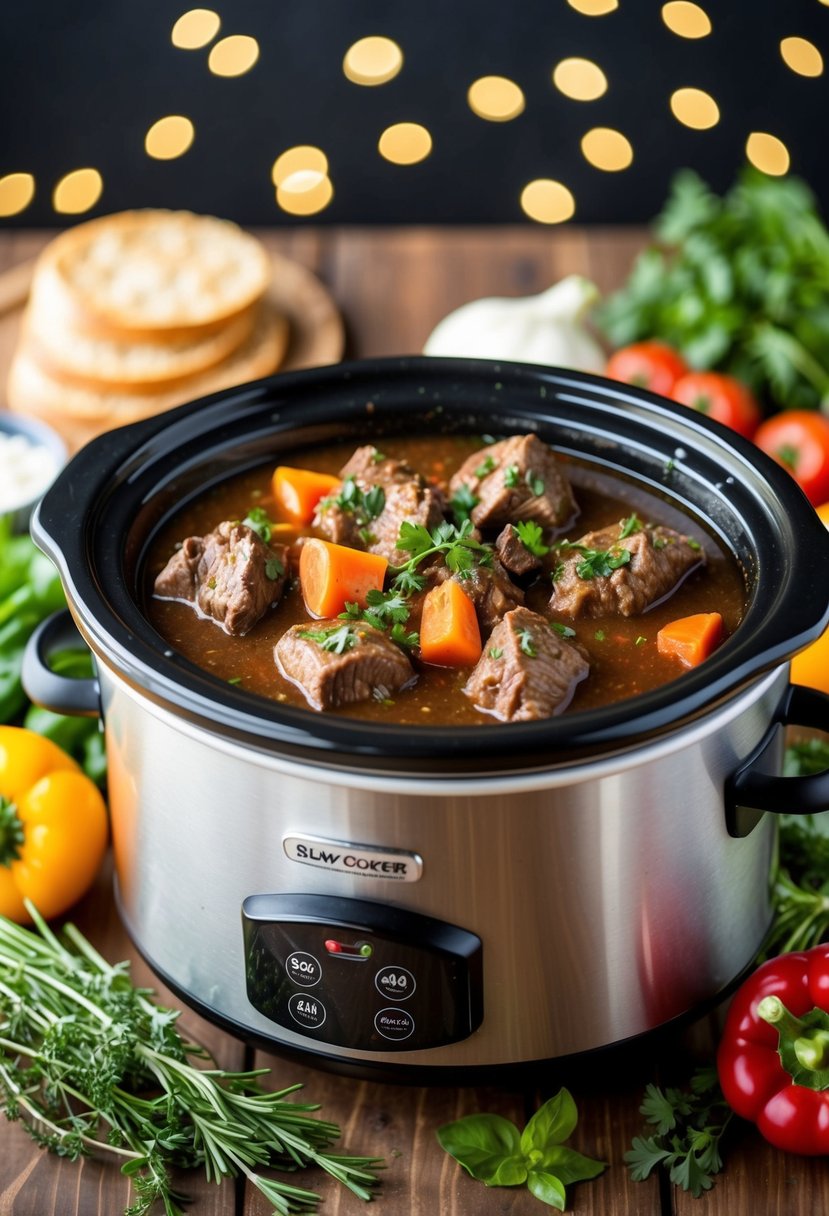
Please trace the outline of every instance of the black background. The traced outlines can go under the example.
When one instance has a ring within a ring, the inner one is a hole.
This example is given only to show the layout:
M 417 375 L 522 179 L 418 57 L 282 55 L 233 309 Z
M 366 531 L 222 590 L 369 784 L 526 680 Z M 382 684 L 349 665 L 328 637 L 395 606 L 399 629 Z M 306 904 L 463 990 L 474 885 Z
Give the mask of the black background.
M 527 222 L 518 202 L 524 184 L 541 176 L 565 183 L 576 198 L 576 223 L 646 221 L 659 210 L 674 169 L 693 165 L 718 191 L 727 188 L 744 159 L 745 139 L 755 129 L 781 137 L 792 155 L 791 170 L 813 185 L 825 213 L 829 199 L 829 165 L 826 153 L 827 77 L 803 78 L 784 66 L 779 39 L 795 34 L 812 40 L 829 60 L 829 8 L 815 0 L 699 0 L 713 21 L 713 34 L 697 41 L 679 38 L 665 27 L 657 0 L 621 0 L 617 11 L 599 18 L 583 16 L 561 0 L 285 0 L 200 0 L 223 18 L 219 37 L 242 32 L 258 39 L 261 54 L 252 71 L 238 78 L 218 78 L 207 70 L 208 47 L 186 52 L 171 45 L 172 24 L 191 5 L 171 0 L 0 0 L 0 173 L 31 172 L 36 179 L 36 199 L 23 213 L 0 222 L 3 227 L 64 225 L 76 219 L 55 214 L 50 197 L 57 181 L 72 169 L 93 166 L 103 175 L 104 191 L 96 207 L 77 219 L 136 206 L 184 207 L 229 217 L 246 224 Z M 334 202 L 308 221 L 284 214 L 276 204 L 269 171 L 278 153 L 299 143 L 317 144 L 328 154 Z M 383 87 L 362 88 L 343 77 L 342 57 L 352 42 L 373 33 L 397 40 L 405 56 L 402 73 Z M 475 117 L 465 101 L 469 83 L 484 74 L 506 75 L 522 86 L 527 102 L 525 113 L 509 123 L 492 123 Z M 554 64 L 568 56 L 584 56 L 600 64 L 610 83 L 606 94 L 595 102 L 579 103 L 562 96 L 550 82 Z M 429 129 L 435 145 L 428 159 L 414 166 L 389 165 L 376 150 L 383 128 L 399 121 L 418 121 Z M 587 164 L 578 141 L 593 126 L 617 127 L 634 145 L 634 165 L 621 173 L 605 173 Z M 154 161 L 144 152 L 144 135 L 158 117 L 185 114 L 195 124 L 195 143 L 185 155 L 173 161 Z M 721 109 L 721 122 L 706 132 L 679 125 L 669 110 L 670 93 L 683 85 L 710 91 Z

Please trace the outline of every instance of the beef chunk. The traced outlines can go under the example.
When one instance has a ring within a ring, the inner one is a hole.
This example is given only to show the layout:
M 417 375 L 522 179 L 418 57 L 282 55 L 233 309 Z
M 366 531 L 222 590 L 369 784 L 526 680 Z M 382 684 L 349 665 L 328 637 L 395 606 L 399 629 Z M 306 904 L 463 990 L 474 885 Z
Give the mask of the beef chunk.
M 471 518 L 474 524 L 482 528 L 502 527 L 507 523 L 525 519 L 535 520 L 544 527 L 562 527 L 577 511 L 570 486 L 553 451 L 534 434 L 512 437 L 485 448 L 468 458 L 450 481 L 450 493 L 454 496 L 464 484 L 471 489 L 478 501 L 471 511 Z
M 501 562 L 507 571 L 520 577 L 533 572 L 541 568 L 543 564 L 541 558 L 529 550 L 521 539 L 513 524 L 507 524 L 496 539 L 495 547 Z
M 493 631 L 463 690 L 478 708 L 504 721 L 525 721 L 547 718 L 560 712 L 570 703 L 576 686 L 589 673 L 589 662 L 580 649 L 558 634 L 545 618 L 523 607 L 519 607 L 508 613 Z
M 334 542 L 380 554 L 392 564 L 402 564 L 409 554 L 395 548 L 403 520 L 432 529 L 443 520 L 445 504 L 443 494 L 420 477 L 404 462 L 383 457 L 372 445 L 357 450 L 342 469 L 343 487 L 339 495 L 322 500 L 315 515 L 314 524 L 325 538 Z
M 636 531 L 622 537 L 623 527 L 615 524 L 583 536 L 574 546 L 560 549 L 561 560 L 555 571 L 550 608 L 574 617 L 597 617 L 616 614 L 626 617 L 639 614 L 670 594 L 690 570 L 705 563 L 705 555 L 698 542 L 668 527 L 639 525 Z M 603 556 L 611 566 L 618 565 L 614 570 L 604 565 Z
M 323 710 L 367 700 L 375 696 L 386 698 L 412 679 L 414 674 L 410 661 L 403 651 L 383 633 L 361 622 L 345 623 L 338 619 L 324 619 L 293 626 L 279 640 L 274 649 L 274 657 L 281 674 L 300 689 L 312 707 Z
M 224 521 L 213 531 L 202 537 L 192 536 L 185 539 L 180 550 L 173 556 L 155 580 L 154 594 L 160 598 L 180 600 L 192 604 L 199 614 L 213 619 L 232 635 L 243 635 L 280 599 L 286 583 L 287 546 L 281 545 L 270 546 L 245 524 Z

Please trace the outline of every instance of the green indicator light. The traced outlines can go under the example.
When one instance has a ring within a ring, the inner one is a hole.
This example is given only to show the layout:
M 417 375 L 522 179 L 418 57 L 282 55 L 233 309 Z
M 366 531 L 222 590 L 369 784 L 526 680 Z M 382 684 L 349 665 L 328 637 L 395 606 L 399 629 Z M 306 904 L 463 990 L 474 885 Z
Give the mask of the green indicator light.
M 373 954 L 373 947 L 368 943 L 362 943 L 359 948 L 359 953 L 361 957 L 368 958 Z

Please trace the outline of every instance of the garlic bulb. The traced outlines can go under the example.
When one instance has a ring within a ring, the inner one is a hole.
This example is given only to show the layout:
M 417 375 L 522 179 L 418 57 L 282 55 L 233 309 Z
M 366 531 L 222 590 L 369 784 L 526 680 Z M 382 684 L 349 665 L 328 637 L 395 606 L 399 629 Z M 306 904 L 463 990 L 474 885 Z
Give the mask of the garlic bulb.
M 600 294 L 594 284 L 580 275 L 570 275 L 536 296 L 513 298 L 484 298 L 463 305 L 443 319 L 435 328 L 424 346 L 424 355 L 476 357 L 553 365 L 593 372 L 602 372 L 606 363 L 606 357 L 599 344 L 584 326 L 583 319 Z

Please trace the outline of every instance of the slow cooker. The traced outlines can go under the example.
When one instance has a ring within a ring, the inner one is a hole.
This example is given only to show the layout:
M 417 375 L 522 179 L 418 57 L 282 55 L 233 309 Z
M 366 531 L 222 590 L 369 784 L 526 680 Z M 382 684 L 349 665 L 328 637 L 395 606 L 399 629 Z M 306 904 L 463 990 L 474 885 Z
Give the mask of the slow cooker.
M 783 727 L 829 725 L 829 697 L 789 683 L 788 659 L 829 623 L 829 536 L 791 477 L 749 443 L 700 415 L 640 390 L 574 372 L 484 361 L 403 358 L 342 365 L 276 377 L 226 392 L 95 439 L 75 457 L 40 503 L 31 529 L 37 542 L 59 567 L 74 623 L 94 653 L 99 679 L 81 684 L 51 675 L 47 660 L 66 623 L 54 618 L 32 639 L 24 677 L 31 698 L 61 711 L 100 712 L 105 726 L 118 905 L 130 935 L 157 974 L 191 1006 L 251 1042 L 308 1055 L 341 1070 L 425 1079 L 560 1058 L 641 1035 L 716 1001 L 751 963 L 770 924 L 776 812 L 810 812 L 829 806 L 829 772 L 795 779 L 781 776 Z M 207 674 L 177 654 L 154 631 L 143 610 L 143 562 L 152 536 L 182 503 L 233 473 L 269 462 L 290 463 L 289 452 L 312 443 L 440 431 L 466 433 L 535 431 L 558 451 L 634 479 L 699 519 L 732 551 L 745 573 L 749 601 L 741 627 L 709 660 L 666 686 L 598 710 L 577 711 L 540 722 L 475 726 L 455 731 L 373 724 L 267 702 Z

